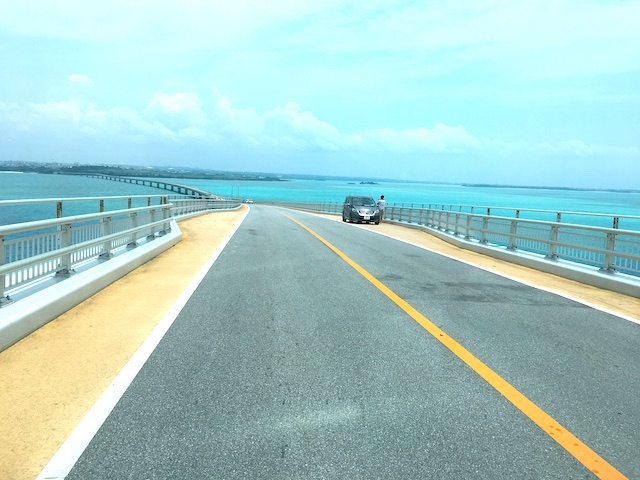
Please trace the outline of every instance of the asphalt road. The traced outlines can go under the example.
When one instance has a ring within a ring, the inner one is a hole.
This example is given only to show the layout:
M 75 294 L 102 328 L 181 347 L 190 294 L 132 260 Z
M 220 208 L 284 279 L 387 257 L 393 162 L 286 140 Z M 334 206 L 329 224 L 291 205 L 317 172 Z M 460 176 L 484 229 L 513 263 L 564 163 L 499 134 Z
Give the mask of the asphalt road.
M 640 326 L 585 306 L 358 227 L 290 211 L 255 205 L 67 478 L 73 479 L 318 478 L 364 478 L 567 479 L 596 478 L 586 467 L 346 261 L 291 219 L 296 219 L 321 236 L 454 339 L 628 478 L 640 478 L 640 397 Z

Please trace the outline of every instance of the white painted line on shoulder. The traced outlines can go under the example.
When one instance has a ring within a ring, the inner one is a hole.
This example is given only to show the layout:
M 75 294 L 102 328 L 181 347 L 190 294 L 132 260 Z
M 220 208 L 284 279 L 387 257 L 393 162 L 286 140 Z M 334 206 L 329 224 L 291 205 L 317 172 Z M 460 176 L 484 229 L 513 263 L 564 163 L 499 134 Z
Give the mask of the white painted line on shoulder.
M 162 319 L 110 385 L 44 468 L 36 480 L 62 480 L 66 477 L 134 379 L 162 339 L 207 273 L 236 232 L 246 216 L 246 213 L 234 230 L 229 234 Z

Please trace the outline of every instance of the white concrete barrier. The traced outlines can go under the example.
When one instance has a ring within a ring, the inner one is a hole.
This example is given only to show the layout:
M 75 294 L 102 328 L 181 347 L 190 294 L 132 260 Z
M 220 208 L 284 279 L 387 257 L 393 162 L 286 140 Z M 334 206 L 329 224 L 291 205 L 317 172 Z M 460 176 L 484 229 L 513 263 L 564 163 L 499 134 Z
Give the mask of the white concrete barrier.
M 135 269 L 181 241 L 182 233 L 175 220 L 171 220 L 171 231 L 165 235 L 126 251 L 93 267 L 70 276 L 65 279 L 16 301 L 0 309 L 0 351 L 4 350 L 44 325 L 85 300 Z

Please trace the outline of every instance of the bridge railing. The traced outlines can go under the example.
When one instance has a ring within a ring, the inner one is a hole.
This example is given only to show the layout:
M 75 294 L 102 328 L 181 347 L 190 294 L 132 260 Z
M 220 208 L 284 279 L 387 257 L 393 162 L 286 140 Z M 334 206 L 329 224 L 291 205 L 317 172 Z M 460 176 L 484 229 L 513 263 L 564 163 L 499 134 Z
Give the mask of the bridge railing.
M 597 267 L 602 271 L 623 273 L 640 276 L 640 232 L 636 231 L 576 224 L 479 214 L 447 210 L 439 210 L 392 206 L 385 215 L 389 219 L 411 224 L 423 225 L 471 241 L 504 247 L 512 251 L 520 250 L 543 255 L 546 259 L 554 261 L 561 259 Z
M 77 266 L 99 259 L 107 259 L 123 249 L 135 247 L 140 242 L 147 242 L 170 231 L 171 219 L 195 214 L 205 211 L 237 208 L 241 203 L 236 200 L 222 200 L 214 198 L 174 198 L 170 204 L 165 196 L 160 198 L 144 197 L 149 204 L 155 199 L 159 204 L 138 207 L 104 211 L 105 202 L 124 201 L 131 207 L 132 197 L 99 197 L 60 199 L 46 199 L 15 201 L 0 201 L 0 207 L 4 207 L 53 202 L 56 206 L 56 218 L 18 223 L 0 226 L 0 306 L 11 303 L 8 292 L 48 277 L 72 274 Z M 78 215 L 62 216 L 64 205 L 74 202 L 88 202 L 98 204 L 100 212 Z
M 241 205 L 241 201 L 238 199 L 233 199 L 190 197 L 189 198 L 171 199 L 172 206 L 172 216 L 177 217 L 210 210 L 228 210 L 237 208 Z
M 614 228 L 625 228 L 629 230 L 640 230 L 640 216 L 622 215 L 577 211 L 563 211 L 543 209 L 535 209 L 513 208 L 498 206 L 459 205 L 451 204 L 425 204 L 403 203 L 390 204 L 388 208 L 399 210 L 409 208 L 414 208 L 426 210 L 455 212 L 473 214 L 480 214 L 518 218 L 528 218 L 534 220 L 543 220 L 561 223 L 573 223 Z
M 78 264 L 98 257 L 106 259 L 113 255 L 114 250 L 123 247 L 134 247 L 144 238 L 146 242 L 170 230 L 171 204 L 164 205 L 120 210 L 0 226 L 0 279 L 0 303 L 6 303 L 10 301 L 5 292 L 46 277 L 54 275 L 71 275 Z
M 640 231 L 618 229 L 621 218 L 632 224 L 638 224 L 640 217 L 611 215 L 594 213 L 539 210 L 509 209 L 500 207 L 441 206 L 434 208 L 404 204 L 394 204 L 387 207 L 384 219 L 435 230 L 473 243 L 504 248 L 511 251 L 520 251 L 538 254 L 550 261 L 564 260 L 594 267 L 605 273 L 622 273 L 640 277 Z M 344 204 L 335 202 L 313 203 L 277 203 L 282 206 L 324 213 L 341 214 Z M 566 218 L 580 218 L 597 223 L 610 223 L 612 228 L 567 222 Z M 539 220 L 532 218 L 522 218 L 523 214 L 530 216 L 554 214 L 555 221 Z M 494 211 L 509 212 L 514 216 L 493 216 Z

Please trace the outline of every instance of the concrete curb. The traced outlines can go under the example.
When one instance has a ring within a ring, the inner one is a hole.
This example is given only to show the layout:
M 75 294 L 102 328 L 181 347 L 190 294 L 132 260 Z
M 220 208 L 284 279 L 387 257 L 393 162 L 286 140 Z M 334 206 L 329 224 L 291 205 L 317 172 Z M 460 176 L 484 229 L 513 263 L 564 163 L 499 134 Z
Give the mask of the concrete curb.
M 124 276 L 181 241 L 182 233 L 175 220 L 171 220 L 171 232 L 110 259 L 96 266 L 71 276 L 66 279 L 5 307 L 0 310 L 0 351 L 4 350 L 44 325 Z

